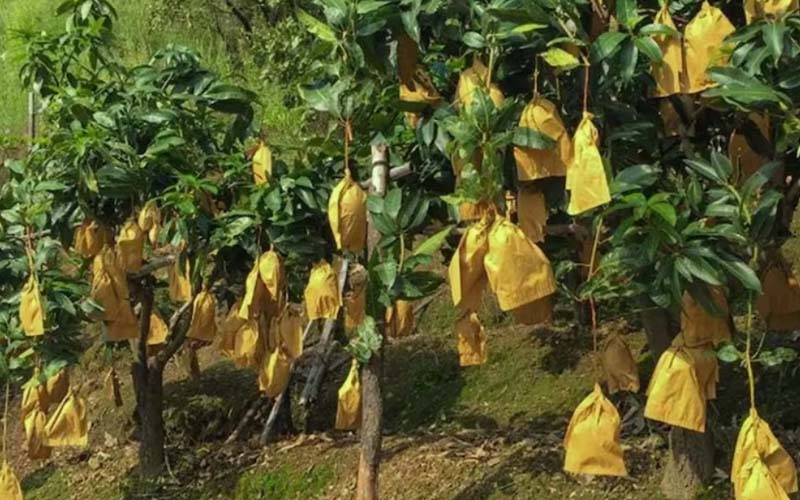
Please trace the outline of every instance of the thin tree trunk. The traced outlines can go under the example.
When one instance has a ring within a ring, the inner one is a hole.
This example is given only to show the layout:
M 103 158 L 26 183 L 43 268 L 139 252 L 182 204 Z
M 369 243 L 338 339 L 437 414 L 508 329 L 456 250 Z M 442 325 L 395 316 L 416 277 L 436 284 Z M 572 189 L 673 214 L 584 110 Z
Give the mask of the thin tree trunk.
M 711 432 L 701 433 L 677 427 L 672 427 L 669 434 L 669 453 L 661 484 L 661 491 L 668 500 L 693 500 L 700 486 L 711 479 L 714 469 L 714 446 Z M 644 296 L 638 300 L 642 310 L 641 317 L 651 354 L 656 362 L 668 348 L 679 329 L 678 322 L 674 320 L 670 311 L 658 307 L 648 298 Z
M 372 355 L 368 363 L 361 367 L 362 412 L 360 457 L 356 493 L 356 500 L 377 500 L 379 496 L 379 472 L 381 455 L 383 422 L 382 378 L 383 373 L 383 342 L 384 324 L 379 321 L 379 334 L 381 338 L 381 346 L 378 351 Z M 387 149 L 385 145 L 372 145 L 372 161 L 373 165 L 371 191 L 375 196 L 384 196 L 389 176 Z M 370 223 L 368 237 L 368 246 L 371 251 L 377 243 L 379 235 Z

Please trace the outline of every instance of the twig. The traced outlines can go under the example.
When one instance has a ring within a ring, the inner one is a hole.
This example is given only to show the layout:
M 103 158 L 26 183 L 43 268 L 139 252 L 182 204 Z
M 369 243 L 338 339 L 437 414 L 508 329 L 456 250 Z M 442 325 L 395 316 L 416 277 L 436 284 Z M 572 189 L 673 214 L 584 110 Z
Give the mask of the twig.
M 128 273 L 128 280 L 137 280 L 153 273 L 158 270 L 169 266 L 175 263 L 177 257 L 174 255 L 165 256 L 156 258 L 143 265 L 141 269 L 135 273 Z
M 409 161 L 405 163 L 390 169 L 389 174 L 391 180 L 396 180 L 413 174 L 414 171 Z M 370 188 L 371 184 L 371 179 L 367 179 L 367 180 L 360 182 L 360 186 L 364 189 Z

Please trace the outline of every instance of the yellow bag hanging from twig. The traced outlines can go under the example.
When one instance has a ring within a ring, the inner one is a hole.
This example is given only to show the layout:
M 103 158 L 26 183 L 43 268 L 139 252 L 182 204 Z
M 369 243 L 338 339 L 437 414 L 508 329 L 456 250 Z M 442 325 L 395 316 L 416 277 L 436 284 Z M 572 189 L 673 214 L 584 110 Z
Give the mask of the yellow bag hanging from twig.
M 44 334 L 44 323 L 45 313 L 38 282 L 35 276 L 31 274 L 23 288 L 20 299 L 19 314 L 21 324 L 26 336 L 40 336 Z
M 677 347 L 681 347 L 692 357 L 694 367 L 698 382 L 706 400 L 708 401 L 716 399 L 716 387 L 719 380 L 719 367 L 716 352 L 712 349 L 710 344 L 706 346 L 692 347 L 684 347 L 680 335 L 678 335 L 673 342 L 673 346 Z
M 283 307 L 283 302 L 285 283 L 285 271 L 283 261 L 278 253 L 273 250 L 269 250 L 261 255 L 258 260 L 258 275 L 267 293 L 265 304 L 268 314 L 273 315 L 277 315 Z
M 151 245 L 155 245 L 156 244 L 161 225 L 161 212 L 155 200 L 149 200 L 139 212 L 137 220 L 138 224 L 142 231 L 146 232 Z
M 709 295 L 721 312 L 721 316 L 716 316 L 707 311 L 693 298 L 689 292 L 685 292 L 682 299 L 681 324 L 681 331 L 684 344 L 689 347 L 701 346 L 710 343 L 717 345 L 723 342 L 731 340 L 731 334 L 728 302 L 723 290 L 719 287 L 709 287 Z
M 477 313 L 472 312 L 465 314 L 458 319 L 455 326 L 457 337 L 457 348 L 459 356 L 459 365 L 463 367 L 481 365 L 485 363 L 487 359 L 487 351 L 486 347 L 487 339 L 484 328 Z
M 800 328 L 800 284 L 796 278 L 790 265 L 779 257 L 769 263 L 761 279 L 763 293 L 757 300 L 757 308 L 759 313 L 766 322 L 769 330 L 778 331 L 792 331 Z
M 744 8 L 747 25 L 755 20 L 763 17 L 767 15 L 774 17 L 780 17 L 787 12 L 798 9 L 798 0 L 744 0 Z
M 91 258 L 97 255 L 102 250 L 105 245 L 111 245 L 113 242 L 113 238 L 109 229 L 103 225 L 94 220 L 87 219 L 75 230 L 73 242 L 74 249 L 85 258 Z
M 685 93 L 694 93 L 701 92 L 714 85 L 713 81 L 708 78 L 707 71 L 710 67 L 726 65 L 728 59 L 727 48 L 724 42 L 725 38 L 734 32 L 735 28 L 721 10 L 712 6 L 706 1 L 693 19 L 686 25 L 684 35 L 684 60 L 686 68 L 686 80 Z
M 287 355 L 293 360 L 299 359 L 303 352 L 303 339 L 304 329 L 303 318 L 298 310 L 299 306 L 289 305 L 283 311 L 277 321 L 278 335 Z
M 441 97 L 433 85 L 427 73 L 418 65 L 418 48 L 415 41 L 404 32 L 397 37 L 397 54 L 400 83 L 399 96 L 401 101 L 429 105 L 434 105 L 441 101 Z
M 609 394 L 613 394 L 619 391 L 638 392 L 640 384 L 637 364 L 628 346 L 620 335 L 616 333 L 612 333 L 606 337 L 601 348 L 601 361 L 606 377 Z
M 194 298 L 192 318 L 187 334 L 187 338 L 195 339 L 205 342 L 212 342 L 216 336 L 216 300 L 212 293 L 204 289 Z
M 599 385 L 595 384 L 594 391 L 578 405 L 572 416 L 564 439 L 565 455 L 564 470 L 568 473 L 616 476 L 626 476 L 627 472 L 623 458 L 623 453 L 620 442 L 620 419 L 617 409 L 603 394 Z
M 459 219 L 462 221 L 477 221 L 490 215 L 493 210 L 493 204 L 488 201 L 484 200 L 477 203 L 464 202 L 460 204 L 458 208 L 459 214 Z
M 728 155 L 734 169 L 734 177 L 740 185 L 742 184 L 765 164 L 769 162 L 769 158 L 763 157 L 751 147 L 744 132 L 737 130 L 732 133 L 729 141 L 728 150 Z M 770 120 L 767 115 L 755 113 L 750 113 L 748 122 L 743 125 L 743 127 L 752 127 L 752 123 L 758 128 L 761 135 L 765 138 L 770 138 Z
M 259 374 L 259 385 L 260 389 L 268 398 L 274 398 L 281 394 L 285 390 L 288 385 L 291 371 L 291 361 L 279 347 L 271 353 Z
M 489 234 L 489 250 L 484 259 L 484 265 L 490 286 L 497 297 L 500 308 L 504 311 L 508 311 L 555 293 L 556 286 L 550 262 L 538 246 L 529 240 L 518 227 L 506 219 L 500 218 L 494 224 Z
M 166 323 L 157 312 L 152 312 L 150 318 L 150 326 L 148 334 L 147 343 L 148 346 L 157 346 L 165 343 L 169 334 L 169 329 Z
M 23 422 L 25 434 L 25 438 L 28 458 L 33 459 L 46 459 L 50 457 L 51 453 L 51 449 L 44 444 L 44 431 L 47 419 L 45 413 L 39 409 L 35 409 L 26 415 Z
M 349 374 L 338 391 L 338 400 L 335 427 L 338 430 L 354 430 L 359 428 L 361 423 L 361 389 L 359 371 L 359 363 L 353 358 Z
M 592 121 L 593 115 L 588 112 L 584 112 L 583 117 L 575 133 L 573 141 L 573 153 L 572 162 L 567 170 L 566 181 L 566 189 L 570 191 L 570 198 L 567 211 L 569 215 L 577 215 L 607 203 L 611 200 L 610 192 L 603 162 L 598 146 L 599 142 L 599 134 Z
M 88 434 L 89 424 L 84 400 L 71 389 L 68 395 L 57 408 L 46 424 L 45 433 L 46 437 L 45 444 L 50 447 L 67 446 L 76 446 L 85 447 L 88 442 Z
M 782 488 L 778 481 L 771 473 L 768 466 L 757 456 L 752 456 L 739 470 L 737 474 L 741 479 L 742 486 L 735 492 L 735 500 L 789 500 L 788 496 Z
M 263 348 L 261 344 L 260 334 L 257 321 L 255 320 L 246 320 L 236 332 L 234 342 L 234 346 L 232 358 L 236 366 L 240 368 L 253 368 L 258 367 L 263 357 Z
M 30 413 L 36 410 L 46 413 L 50 405 L 47 391 L 46 384 L 39 382 L 39 370 L 36 369 L 31 379 L 24 385 L 21 403 L 21 417 L 23 420 Z
M 652 37 L 661 51 L 663 60 L 659 63 L 652 63 L 652 75 L 656 83 L 655 97 L 664 97 L 681 93 L 684 85 L 683 78 L 683 51 L 680 34 L 659 34 Z M 669 11 L 669 5 L 667 1 L 661 8 L 655 17 L 654 22 L 675 30 L 675 25 Z
M 3 464 L 0 468 L 0 497 L 4 500 L 24 500 L 20 483 L 14 472 L 10 467 L 5 458 L 4 458 Z
M 136 272 L 140 270 L 142 265 L 145 235 L 135 220 L 129 219 L 123 226 L 117 239 L 117 243 L 116 250 L 118 263 L 122 270 L 129 272 Z
M 355 287 L 347 293 L 343 299 L 345 314 L 345 328 L 349 330 L 357 328 L 364 321 L 366 306 L 366 281 L 363 281 L 359 286 Z
M 564 177 L 567 172 L 567 167 L 571 162 L 572 152 L 572 142 L 559 114 L 555 104 L 541 96 L 537 96 L 526 105 L 522 112 L 519 122 L 519 127 L 528 128 L 545 135 L 556 142 L 552 149 L 537 149 L 526 147 L 514 146 L 513 153 L 516 164 L 518 179 L 522 181 L 528 181 L 555 176 Z
M 684 348 L 669 347 L 661 356 L 655 368 L 647 393 L 648 397 L 643 415 L 647 418 L 698 432 L 705 432 L 706 408 L 705 388 L 700 385 L 694 365 L 694 359 Z
M 309 321 L 322 318 L 327 319 L 336 319 L 341 305 L 341 299 L 338 287 L 336 272 L 331 264 L 324 260 L 320 260 L 312 268 L 309 276 L 309 280 L 304 292 L 307 314 Z
M 116 319 L 107 323 L 107 328 L 106 332 L 107 340 L 114 342 L 128 340 L 135 340 L 139 338 L 139 324 L 137 319 L 128 300 L 123 300 L 118 306 Z
M 528 238 L 535 243 L 543 242 L 545 238 L 545 227 L 547 222 L 548 214 L 545 197 L 543 193 L 529 188 L 523 188 L 518 191 L 517 202 L 517 215 L 519 227 Z
M 732 465 L 731 479 L 737 498 L 756 498 L 741 496 L 748 489 L 747 484 L 753 471 L 747 467 L 748 462 L 756 458 L 764 464 L 781 489 L 788 495 L 798 491 L 797 477 L 795 464 L 791 457 L 780 444 L 772 432 L 768 423 L 760 418 L 755 409 L 751 408 L 749 416 L 743 421 L 736 443 Z
M 345 176 L 334 188 L 331 193 L 328 206 L 328 220 L 338 249 L 357 253 L 363 251 L 366 244 L 367 216 L 367 194 L 352 178 L 350 172 L 346 169 Z
M 191 272 L 190 267 L 190 263 L 188 258 L 184 259 L 184 263 L 181 267 L 181 257 L 177 255 L 174 265 L 170 266 L 168 275 L 169 295 L 171 301 L 184 303 L 192 299 L 192 287 L 190 279 Z
M 245 294 L 239 306 L 239 318 L 244 320 L 257 318 L 266 307 L 268 300 L 269 293 L 260 277 L 259 263 L 257 260 L 254 266 L 249 273 L 246 279 L 245 286 Z
M 66 368 L 62 368 L 47 380 L 46 386 L 48 401 L 48 405 L 58 405 L 65 398 L 69 391 L 70 385 L 69 373 Z
M 468 227 L 462 237 L 449 265 L 448 272 L 453 303 L 457 307 L 463 311 L 476 311 L 479 307 L 487 280 L 484 264 L 484 260 L 489 248 L 488 238 L 491 227 L 491 219 L 485 216 L 478 222 Z
M 511 311 L 515 321 L 521 324 L 530 326 L 550 323 L 552 320 L 553 306 L 552 301 L 553 295 L 549 295 L 518 307 Z
M 402 338 L 411 335 L 415 329 L 415 321 L 414 310 L 412 302 L 403 300 L 397 300 L 393 307 L 387 308 L 385 315 L 386 331 L 387 337 L 394 338 Z
M 252 158 L 252 169 L 254 181 L 256 185 L 268 184 L 272 174 L 272 153 L 269 147 L 265 143 L 260 142 Z
M 479 88 L 486 89 L 486 85 L 488 69 L 477 57 L 473 59 L 473 65 L 461 73 L 457 84 L 456 93 L 456 107 L 462 106 L 469 107 L 473 103 L 475 93 Z M 495 106 L 499 107 L 504 101 L 504 96 L 502 92 L 496 84 L 490 83 L 488 91 L 489 96 Z
M 229 308 L 228 312 L 221 325 L 220 331 L 221 331 L 218 348 L 223 355 L 227 357 L 233 357 L 235 348 L 236 336 L 238 330 L 244 324 L 245 320 L 241 319 L 238 314 L 240 303 L 237 301 Z

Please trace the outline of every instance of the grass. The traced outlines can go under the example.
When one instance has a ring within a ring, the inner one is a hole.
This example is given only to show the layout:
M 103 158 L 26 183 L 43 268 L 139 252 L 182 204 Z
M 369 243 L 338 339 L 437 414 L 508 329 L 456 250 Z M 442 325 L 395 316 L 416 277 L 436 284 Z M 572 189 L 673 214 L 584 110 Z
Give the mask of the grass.
M 239 479 L 234 496 L 235 500 L 254 500 L 258 499 L 287 500 L 314 498 L 321 494 L 333 479 L 334 475 L 332 468 L 326 464 L 314 466 L 305 471 L 300 471 L 283 466 L 273 470 L 265 471 L 253 471 L 245 474 Z

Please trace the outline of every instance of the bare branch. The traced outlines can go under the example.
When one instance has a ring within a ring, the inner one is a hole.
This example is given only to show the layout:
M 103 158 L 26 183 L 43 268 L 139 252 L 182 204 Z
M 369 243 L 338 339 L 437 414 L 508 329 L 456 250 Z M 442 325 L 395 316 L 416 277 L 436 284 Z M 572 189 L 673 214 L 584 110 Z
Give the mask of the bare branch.
M 177 256 L 173 255 L 168 255 L 166 256 L 160 257 L 153 259 L 144 265 L 143 265 L 141 269 L 135 273 L 128 273 L 128 280 L 137 280 L 153 273 L 158 270 L 169 266 L 175 263 Z
M 170 330 L 169 340 L 163 350 L 158 353 L 155 358 L 156 365 L 162 370 L 166 364 L 184 343 L 188 331 L 192 316 L 192 305 L 194 301 L 194 295 L 191 300 L 185 303 L 174 313 L 169 322 L 169 332 Z

